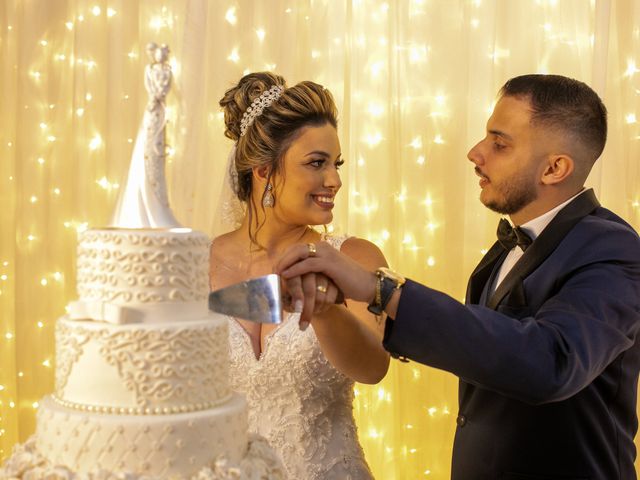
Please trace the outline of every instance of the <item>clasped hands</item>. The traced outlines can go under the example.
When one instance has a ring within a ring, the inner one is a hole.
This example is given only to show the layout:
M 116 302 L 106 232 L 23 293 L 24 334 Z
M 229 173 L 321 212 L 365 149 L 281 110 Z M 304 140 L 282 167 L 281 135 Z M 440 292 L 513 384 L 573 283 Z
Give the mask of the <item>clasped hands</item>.
M 368 271 L 355 261 L 325 242 L 297 244 L 288 248 L 276 263 L 274 271 L 282 277 L 285 309 L 300 313 L 300 329 L 306 329 L 314 314 L 319 315 L 337 304 L 342 304 L 347 298 L 368 303 L 372 303 L 375 293 L 376 274 Z

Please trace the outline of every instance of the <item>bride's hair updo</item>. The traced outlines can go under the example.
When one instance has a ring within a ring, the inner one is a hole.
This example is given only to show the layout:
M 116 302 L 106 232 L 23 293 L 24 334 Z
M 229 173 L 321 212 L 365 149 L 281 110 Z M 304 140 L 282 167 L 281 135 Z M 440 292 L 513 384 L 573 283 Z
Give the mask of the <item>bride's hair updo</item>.
M 301 132 L 303 127 L 324 125 L 328 123 L 337 129 L 337 112 L 334 100 L 330 92 L 322 86 L 310 81 L 303 81 L 288 89 L 282 76 L 268 72 L 249 73 L 241 78 L 237 85 L 227 90 L 219 103 L 224 112 L 225 128 L 225 136 L 236 142 L 235 165 L 237 176 L 237 184 L 236 193 L 239 199 L 247 203 L 248 212 L 251 216 L 255 208 L 252 201 L 252 171 L 253 167 L 270 166 L 269 178 L 282 169 L 282 160 L 289 147 Z M 255 117 L 253 123 L 246 128 L 245 134 L 241 136 L 241 123 L 243 115 L 255 99 L 275 86 L 280 86 L 285 88 L 280 97 L 265 108 L 261 114 Z

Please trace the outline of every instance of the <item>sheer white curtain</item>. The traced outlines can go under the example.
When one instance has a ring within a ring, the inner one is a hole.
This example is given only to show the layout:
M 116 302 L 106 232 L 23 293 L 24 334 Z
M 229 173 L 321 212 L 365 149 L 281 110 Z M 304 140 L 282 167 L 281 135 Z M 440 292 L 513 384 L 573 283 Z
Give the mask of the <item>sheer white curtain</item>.
M 640 171 L 638 155 L 640 1 L 592 0 L 297 0 L 192 0 L 182 1 L 74 0 L 34 1 L 5 0 L 0 6 L 0 211 L 0 458 L 33 431 L 35 402 L 53 388 L 53 322 L 75 295 L 75 229 L 106 224 L 114 207 L 119 183 L 124 176 L 146 98 L 142 81 L 147 41 L 170 44 L 172 51 L 175 84 L 168 98 L 170 155 L 167 172 L 173 209 L 181 222 L 211 234 L 230 141 L 223 137 L 223 121 L 216 102 L 229 87 L 248 71 L 276 70 L 292 84 L 308 78 L 323 84 L 335 94 L 340 112 L 340 134 L 345 164 L 334 229 L 377 242 L 395 269 L 461 299 L 469 273 L 492 241 L 497 217 L 479 204 L 477 179 L 465 153 L 482 135 L 498 89 L 511 76 L 534 72 L 558 73 L 581 79 L 598 90 L 610 110 L 609 144 L 589 180 L 603 203 L 640 228 Z M 380 479 L 448 478 L 452 438 L 455 425 L 457 384 L 455 377 L 420 365 L 394 363 L 388 376 L 378 387 L 357 386 L 356 411 L 361 439 L 374 472 Z

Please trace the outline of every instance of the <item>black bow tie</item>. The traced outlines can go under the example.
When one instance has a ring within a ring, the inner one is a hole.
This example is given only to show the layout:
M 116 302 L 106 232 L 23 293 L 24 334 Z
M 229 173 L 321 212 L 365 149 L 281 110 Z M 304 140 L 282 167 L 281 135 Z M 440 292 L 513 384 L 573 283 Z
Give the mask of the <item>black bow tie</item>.
M 505 250 L 509 251 L 519 245 L 524 252 L 532 242 L 532 240 L 526 232 L 519 227 L 512 227 L 508 220 L 502 218 L 499 223 L 497 233 L 498 240 Z

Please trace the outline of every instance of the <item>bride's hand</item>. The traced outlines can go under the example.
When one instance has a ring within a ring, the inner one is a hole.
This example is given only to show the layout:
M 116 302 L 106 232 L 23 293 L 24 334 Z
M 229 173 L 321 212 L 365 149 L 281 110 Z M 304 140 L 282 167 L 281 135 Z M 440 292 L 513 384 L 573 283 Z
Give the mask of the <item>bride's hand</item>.
M 343 301 L 343 297 L 334 283 L 325 275 L 312 272 L 290 278 L 284 280 L 284 288 L 290 298 L 302 298 L 305 300 L 297 300 L 293 307 L 294 311 L 302 314 L 300 318 L 300 329 L 305 331 L 308 326 L 311 319 L 311 312 L 314 314 L 319 314 L 325 311 L 330 307 Z

